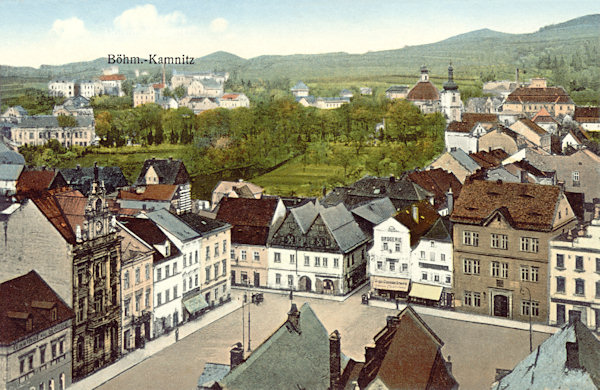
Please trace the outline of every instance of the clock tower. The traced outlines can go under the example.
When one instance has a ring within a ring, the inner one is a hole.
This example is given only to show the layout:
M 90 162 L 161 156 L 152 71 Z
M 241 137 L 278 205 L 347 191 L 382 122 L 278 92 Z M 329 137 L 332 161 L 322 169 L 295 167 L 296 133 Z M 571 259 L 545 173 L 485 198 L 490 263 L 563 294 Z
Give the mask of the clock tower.
M 94 166 L 94 178 L 91 191 L 89 195 L 85 211 L 83 227 L 83 240 L 91 240 L 108 234 L 113 230 L 111 226 L 111 217 L 106 200 L 106 192 L 103 183 L 99 183 L 98 176 L 98 168 L 96 164 Z

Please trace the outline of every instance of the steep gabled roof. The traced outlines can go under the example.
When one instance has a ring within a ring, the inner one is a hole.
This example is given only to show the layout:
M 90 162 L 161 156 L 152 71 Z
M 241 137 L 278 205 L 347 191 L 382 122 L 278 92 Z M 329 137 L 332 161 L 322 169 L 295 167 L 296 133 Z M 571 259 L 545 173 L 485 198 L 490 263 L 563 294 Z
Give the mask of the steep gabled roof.
M 590 390 L 600 388 L 600 342 L 583 323 L 578 321 L 567 325 L 543 342 L 537 349 L 516 365 L 512 371 L 492 386 L 492 390 L 513 390 L 528 389 L 532 390 L 555 389 L 567 389 Z M 567 350 L 570 346 L 575 361 L 569 363 Z
M 489 168 L 498 166 L 502 164 L 502 161 L 509 157 L 509 154 L 502 149 L 495 149 L 489 152 L 484 150 L 474 153 L 470 153 L 469 156 L 483 168 Z
M 446 194 L 451 188 L 454 198 L 459 197 L 462 185 L 453 173 L 440 168 L 432 169 L 418 171 L 413 171 L 408 174 L 409 179 L 434 195 L 434 203 L 436 208 L 440 209 L 446 205 L 447 199 Z
M 520 229 L 542 231 L 552 231 L 556 206 L 560 199 L 561 194 L 559 186 L 518 183 L 508 183 L 476 180 L 471 182 L 466 182 L 462 189 L 461 194 L 455 205 L 451 218 L 451 222 L 458 223 L 481 224 L 500 208 L 504 207 L 514 223 L 513 228 Z
M 538 123 L 558 123 L 551 115 L 546 109 L 545 107 L 542 107 L 542 109 L 536 113 L 534 117 L 532 119 L 533 122 Z
M 325 224 L 330 231 L 337 243 L 339 247 L 343 252 L 347 252 L 352 249 L 368 240 L 368 239 L 364 233 L 360 228 L 352 215 L 341 202 L 336 206 L 326 208 L 322 206 L 319 206 L 319 213 Z
M 119 222 L 123 224 L 128 229 L 146 243 L 153 247 L 156 245 L 161 245 L 167 242 L 170 248 L 170 257 L 178 256 L 180 253 L 178 249 L 168 238 L 163 232 L 152 220 L 145 218 L 140 218 L 120 217 Z M 153 255 L 155 263 L 163 260 L 165 258 L 157 249 Z
M 220 202 L 218 208 L 216 218 L 229 223 L 232 225 L 231 238 L 232 243 L 246 244 L 251 245 L 266 245 L 273 219 L 279 200 L 275 198 L 248 199 L 244 198 L 229 198 L 225 197 Z
M 190 177 L 182 161 L 174 159 L 157 159 L 153 158 L 151 159 L 145 160 L 140 173 L 136 182 L 136 185 L 145 185 L 145 176 L 149 168 L 152 167 L 159 177 L 159 184 L 167 184 L 176 185 L 185 184 L 190 181 Z
M 76 167 L 78 168 L 66 169 L 61 169 L 60 172 L 66 180 L 67 184 L 83 193 L 83 194 L 87 196 L 91 190 L 91 186 L 94 178 L 94 167 Z M 119 166 L 104 167 L 98 166 L 98 178 L 99 182 L 103 183 L 107 193 L 111 193 L 117 190 L 117 188 L 127 186 L 128 182 Z
M 437 220 L 441 218 L 441 217 L 432 205 L 426 200 L 422 200 L 399 211 L 394 217 L 397 221 L 406 226 L 410 233 L 410 245 L 412 246 L 416 245 L 422 236 L 430 230 Z
M 55 228 L 56 228 L 66 241 L 72 244 L 76 244 L 76 226 L 82 226 L 84 218 L 85 208 L 87 204 L 87 198 L 82 195 L 79 191 L 69 189 L 65 187 L 48 191 L 38 196 L 32 198 L 32 200 L 38 208 Z
M 597 107 L 575 107 L 575 111 L 573 119 L 580 123 L 596 123 L 600 122 L 600 107 L 596 106 Z
M 298 207 L 292 208 L 290 211 L 296 222 L 300 228 L 303 234 L 307 233 L 310 227 L 319 213 L 317 208 L 314 203 L 310 202 Z
M 572 100 L 565 90 L 561 87 L 546 87 L 542 88 L 520 87 L 515 90 L 506 97 L 506 102 L 511 103 L 558 103 L 573 104 Z
M 74 317 L 74 313 L 58 295 L 39 275 L 35 270 L 0 284 L 0 341 L 0 345 L 8 345 L 52 327 Z M 52 321 L 50 311 L 56 307 L 56 319 Z M 27 319 L 31 319 L 31 329 L 27 331 L 26 324 Z
M 387 389 L 427 389 L 431 388 L 446 389 L 456 388 L 458 384 L 446 367 L 441 353 L 442 341 L 409 305 L 395 317 L 388 317 L 388 324 L 374 337 L 375 345 L 374 350 L 366 360 L 357 378 L 345 374 L 341 376 L 350 380 L 356 380 L 361 388 L 366 388 L 376 380 L 382 381 Z M 349 363 L 348 368 L 355 370 L 353 365 Z M 342 386 L 347 384 L 342 382 Z
M 19 177 L 16 186 L 17 195 L 26 196 L 30 196 L 42 193 L 50 189 L 62 187 L 67 185 L 66 181 L 59 171 L 45 169 L 43 170 L 24 170 Z
M 160 184 L 148 184 L 142 189 L 138 190 L 134 189 L 128 191 L 124 190 L 120 190 L 117 198 L 125 200 L 137 200 L 142 201 L 149 200 L 168 201 L 172 200 L 177 190 L 178 185 Z
M 370 222 L 371 224 L 376 225 L 382 222 L 394 214 L 396 210 L 393 204 L 389 198 L 385 197 L 386 198 L 377 199 L 369 201 L 366 203 L 356 207 L 351 210 L 352 213 Z
M 307 302 L 300 310 L 297 328 L 288 320 L 257 348 L 239 365 L 235 367 L 219 382 L 220 388 L 229 390 L 238 389 L 287 389 L 291 390 L 304 389 L 328 389 L 330 382 L 329 366 L 330 362 L 329 337 L 327 331 Z

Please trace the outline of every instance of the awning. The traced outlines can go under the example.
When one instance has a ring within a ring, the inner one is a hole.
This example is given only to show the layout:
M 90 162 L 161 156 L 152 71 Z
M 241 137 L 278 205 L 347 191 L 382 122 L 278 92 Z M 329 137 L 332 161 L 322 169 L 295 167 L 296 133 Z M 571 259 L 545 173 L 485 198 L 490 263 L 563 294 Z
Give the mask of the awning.
M 381 277 L 371 276 L 371 288 L 375 289 L 396 291 L 403 292 L 407 292 L 409 288 L 410 279 L 399 278 Z
M 439 301 L 442 291 L 443 287 L 439 286 L 429 285 L 417 283 L 412 283 L 412 287 L 408 297 L 425 299 L 435 301 Z
M 183 304 L 186 309 L 190 314 L 194 314 L 205 308 L 209 306 L 202 294 L 199 294 L 192 297 L 183 300 Z

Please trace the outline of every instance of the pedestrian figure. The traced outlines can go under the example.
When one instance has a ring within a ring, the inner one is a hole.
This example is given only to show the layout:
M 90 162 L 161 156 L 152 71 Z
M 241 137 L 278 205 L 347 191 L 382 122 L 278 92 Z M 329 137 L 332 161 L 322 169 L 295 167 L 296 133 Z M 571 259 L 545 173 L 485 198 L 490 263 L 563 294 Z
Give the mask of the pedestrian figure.
M 293 300 L 293 292 L 294 291 L 290 290 L 289 299 L 292 300 Z
M 179 328 L 177 327 L 175 331 L 175 341 L 177 342 L 179 338 Z
M 395 299 L 396 306 L 396 310 L 400 309 L 399 308 L 399 303 L 398 299 Z

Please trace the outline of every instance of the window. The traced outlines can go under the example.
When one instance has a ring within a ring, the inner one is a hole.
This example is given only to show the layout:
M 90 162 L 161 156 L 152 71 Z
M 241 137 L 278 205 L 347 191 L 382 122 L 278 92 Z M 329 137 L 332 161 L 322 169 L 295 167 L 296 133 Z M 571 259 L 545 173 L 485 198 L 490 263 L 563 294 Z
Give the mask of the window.
M 335 258 L 333 259 L 334 263 L 334 268 L 338 268 L 339 266 L 339 259 L 337 258 Z
M 481 294 L 478 292 L 473 292 L 473 306 L 480 307 L 481 305 Z
M 222 276 L 225 276 L 227 271 L 227 269 L 226 260 L 222 260 Z
M 205 272 L 206 282 L 208 283 L 210 280 L 210 266 L 206 266 L 208 267 L 205 267 Z
M 539 267 L 521 265 L 520 270 L 521 276 L 521 280 L 524 281 L 538 282 L 539 280 Z
M 465 245 L 474 246 L 478 246 L 479 242 L 479 233 L 475 232 L 467 231 L 463 231 L 463 244 Z
M 293 275 L 288 275 L 288 286 L 292 287 L 293 285 Z
M 246 261 L 247 259 L 247 254 L 246 250 L 241 250 L 241 259 L 242 261 Z
M 243 271 L 241 273 L 241 282 L 242 284 L 246 284 L 248 283 L 248 279 L 247 272 Z
M 45 362 L 46 349 L 46 345 L 42 345 L 44 346 L 41 346 L 39 351 L 40 355 L 40 364 L 44 364 Z
M 491 234 L 491 238 L 490 243 L 491 241 L 491 247 L 497 249 L 501 249 L 506 250 L 508 247 L 508 239 L 507 235 L 499 234 L 493 234 L 495 233 Z
M 465 306 L 472 306 L 473 302 L 472 297 L 472 292 L 466 291 L 464 293 L 464 300 L 463 302 Z
M 600 298 L 600 281 L 597 281 L 595 285 L 596 287 L 595 296 L 596 298 Z M 599 323 L 598 325 L 600 325 Z
M 205 255 L 206 259 L 210 259 L 210 249 L 207 245 L 206 250 L 206 251 Z
M 219 264 L 217 263 L 215 264 L 214 265 L 214 278 L 217 279 L 219 275 Z
M 216 258 L 219 254 L 219 243 L 215 243 L 214 246 L 214 255 Z
M 471 259 L 463 259 L 463 272 L 466 274 L 477 274 L 477 276 L 480 272 L 480 262 L 479 260 Z
M 563 269 L 564 269 L 564 255 L 562 254 L 557 254 L 556 257 L 556 268 Z
M 173 289 L 173 297 L 175 300 L 178 296 L 178 286 L 174 286 Z
M 147 264 L 145 266 L 145 276 L 146 280 L 149 280 L 150 278 L 150 266 L 151 265 Z
M 387 242 L 383 242 L 383 248 L 381 249 L 385 250 L 388 250 L 388 244 Z
M 327 267 L 328 265 L 328 259 L 327 257 L 323 257 L 322 261 L 323 267 Z
M 253 254 L 253 261 L 257 262 L 260 261 L 259 251 L 258 253 L 258 251 L 254 251 Z
M 161 293 L 157 293 L 157 306 L 161 305 L 162 303 L 162 298 Z
M 184 268 L 186 267 L 187 263 L 187 256 L 185 253 L 183 256 L 183 264 Z
M 227 240 L 223 240 L 222 243 L 222 248 L 223 246 L 222 253 L 225 254 L 227 250 Z
M 597 258 L 595 259 L 596 263 L 596 272 L 599 273 L 600 273 L 600 258 Z
M 294 254 L 290 254 L 290 264 L 295 264 L 295 256 Z M 257 254 L 257 252 L 254 253 Z
M 165 293 L 165 302 L 169 302 L 170 300 L 170 290 L 166 290 Z
M 559 277 L 561 276 L 557 277 L 556 278 L 556 292 L 559 293 L 565 293 L 566 287 L 566 279 L 563 277 Z
M 430 261 L 433 261 L 431 262 L 435 261 L 435 252 L 430 252 Z
M 421 259 L 425 259 L 426 255 L 425 251 L 420 251 L 420 257 Z
M 535 267 L 534 266 L 530 267 L 530 281 L 533 282 L 538 282 L 539 280 L 539 267 Z
M 195 274 L 194 279 L 195 288 L 196 287 L 198 287 L 199 283 L 199 278 L 198 274 Z
M 578 171 L 574 171 L 573 170 L 572 175 L 573 182 L 579 182 L 580 176 L 579 178 L 579 173 Z
M 408 268 L 408 264 L 406 263 L 402 263 L 402 271 L 405 272 L 406 272 Z
M 424 272 L 422 274 L 422 280 L 426 281 L 428 277 L 428 274 Z
M 165 278 L 168 278 L 170 275 L 170 265 L 166 265 L 165 268 Z
M 173 275 L 177 274 L 177 262 L 176 262 L 174 263 L 173 264 Z
M 576 256 L 575 261 L 575 270 L 578 271 L 582 271 L 584 270 L 583 261 L 583 256 Z
M 140 311 L 141 298 L 141 294 L 136 294 L 135 299 L 135 311 L 136 313 Z
M 395 271 L 396 266 L 395 268 L 396 261 L 392 259 L 387 259 L 388 265 L 389 272 L 390 271 Z
M 195 263 L 198 263 L 198 250 L 196 250 L 195 253 Z
M 309 266 L 310 264 L 310 257 L 308 256 L 304 256 L 304 266 Z
M 443 254 L 440 254 L 440 260 L 443 262 L 445 262 L 445 254 L 441 253 Z
M 125 289 L 129 289 L 129 271 L 126 271 L 124 275 L 123 282 L 123 288 Z M 160 275 L 160 271 L 159 269 L 159 274 Z M 160 276 L 159 275 L 159 280 L 160 278 Z
M 521 304 L 521 314 L 525 316 L 539 316 L 539 302 L 535 301 L 522 301 Z
M 575 279 L 575 295 L 581 295 L 581 296 L 585 295 L 585 281 L 582 279 Z
M 396 252 L 400 252 L 401 250 L 401 245 L 398 241 L 396 244 L 395 242 L 395 250 Z
M 187 283 L 185 279 L 183 279 L 183 291 L 185 294 Z
M 451 282 L 451 276 L 446 276 L 445 280 L 446 282 L 446 284 L 450 284 Z
M 275 252 L 274 255 L 274 262 L 276 263 L 280 263 L 281 261 L 281 254 L 279 252 Z
M 276 272 L 275 279 L 276 284 L 281 284 L 281 274 L 277 273 Z
M 435 282 L 439 282 L 440 280 L 439 276 L 438 274 L 434 274 L 434 280 Z
M 235 251 L 236 250 L 232 249 L 230 251 L 230 257 L 233 261 L 235 258 Z
M 145 294 L 145 308 L 149 308 L 150 306 L 150 298 L 151 294 L 150 289 L 146 289 Z
M 315 257 L 314 265 L 315 267 L 319 267 L 320 265 L 320 257 Z
M 383 262 L 381 261 L 377 261 L 377 268 L 378 270 L 382 270 L 383 266 Z
M 521 237 L 520 240 L 520 250 L 524 252 L 530 252 L 537 253 L 539 248 L 539 239 L 537 238 L 525 237 Z
M 138 266 L 135 270 L 135 281 L 136 285 L 140 283 L 141 279 L 141 274 L 140 269 Z

